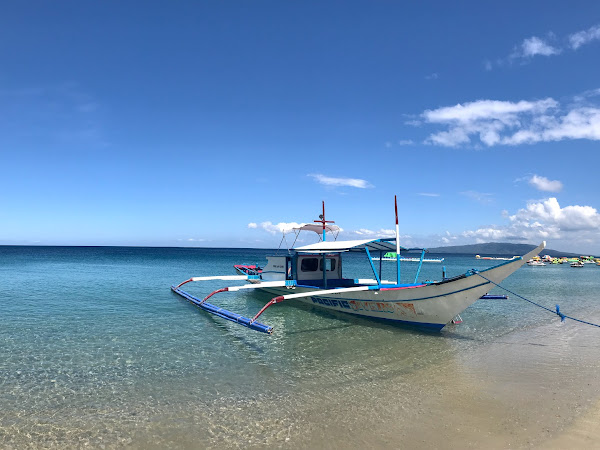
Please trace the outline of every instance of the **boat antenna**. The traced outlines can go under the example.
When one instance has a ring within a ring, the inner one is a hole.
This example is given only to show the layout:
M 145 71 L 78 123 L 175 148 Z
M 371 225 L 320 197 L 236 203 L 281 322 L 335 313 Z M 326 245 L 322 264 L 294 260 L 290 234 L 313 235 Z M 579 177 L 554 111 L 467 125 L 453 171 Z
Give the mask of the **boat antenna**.
M 323 214 L 319 215 L 320 220 L 314 220 L 314 222 L 318 223 L 322 223 L 323 231 L 323 238 L 322 236 L 323 243 L 326 239 L 326 223 L 334 223 L 336 222 L 332 221 L 325 220 L 325 210 L 324 201 L 322 201 L 322 213 Z
M 398 213 L 397 202 L 397 198 L 395 194 L 394 198 L 395 202 L 395 219 L 396 241 L 396 245 L 397 273 L 397 283 L 399 286 L 400 282 L 400 255 L 399 232 Z

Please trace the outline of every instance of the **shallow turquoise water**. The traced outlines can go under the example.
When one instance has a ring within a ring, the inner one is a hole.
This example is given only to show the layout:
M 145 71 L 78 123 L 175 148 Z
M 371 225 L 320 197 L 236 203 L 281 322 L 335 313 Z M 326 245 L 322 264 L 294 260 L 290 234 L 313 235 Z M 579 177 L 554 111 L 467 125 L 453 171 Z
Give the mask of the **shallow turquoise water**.
M 311 423 L 311 415 L 344 409 L 357 418 L 371 398 L 390 395 L 389 380 L 394 380 L 393 394 L 408 400 L 416 393 L 402 390 L 402 378 L 431 372 L 456 358 L 509 334 L 558 322 L 558 317 L 518 299 L 479 301 L 462 314 L 464 322 L 432 335 L 294 303 L 272 306 L 261 319 L 276 329 L 270 337 L 209 315 L 172 293 L 168 287 L 192 276 L 234 274 L 233 263 L 263 263 L 268 250 L 88 247 L 0 247 L 0 447 L 78 447 L 82 446 L 193 447 L 283 444 Z M 551 309 L 559 302 L 564 313 L 600 323 L 598 291 L 600 267 L 591 266 L 575 270 L 566 265 L 522 268 L 505 281 L 504 286 Z M 420 279 L 440 279 L 443 264 L 451 277 L 472 268 L 488 267 L 491 263 L 460 255 L 445 255 L 445 263 L 424 265 Z M 212 303 L 252 316 L 270 297 L 249 292 L 218 294 Z M 349 254 L 343 265 L 346 276 L 370 276 L 363 259 Z M 202 296 L 225 285 L 221 282 L 187 284 L 189 292 Z M 414 276 L 415 263 L 403 264 L 403 276 L 407 282 Z M 394 279 L 395 263 L 384 263 L 384 278 Z

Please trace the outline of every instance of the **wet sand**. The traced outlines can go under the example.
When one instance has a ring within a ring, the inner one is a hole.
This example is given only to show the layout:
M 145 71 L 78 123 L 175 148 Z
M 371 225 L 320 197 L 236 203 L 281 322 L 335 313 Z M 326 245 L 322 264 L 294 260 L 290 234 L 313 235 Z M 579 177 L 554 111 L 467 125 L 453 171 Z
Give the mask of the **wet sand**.
M 493 449 L 522 448 L 585 449 L 600 448 L 600 364 L 597 358 L 600 348 L 600 332 L 596 329 L 582 329 L 578 324 L 554 322 L 537 329 L 511 334 L 462 355 L 433 370 L 429 368 L 406 377 L 394 378 L 382 383 L 390 383 L 389 396 L 357 399 L 355 394 L 353 412 L 345 411 L 344 399 L 326 399 L 310 411 L 299 411 L 284 442 L 278 444 L 292 448 L 397 448 L 428 449 L 489 448 Z M 340 423 L 339 414 L 347 417 Z M 381 386 L 382 379 L 374 383 Z M 350 390 L 345 395 L 354 395 Z
M 598 402 L 586 412 L 579 417 L 562 433 L 558 437 L 551 439 L 542 446 L 547 449 L 595 449 L 600 448 L 600 402 Z

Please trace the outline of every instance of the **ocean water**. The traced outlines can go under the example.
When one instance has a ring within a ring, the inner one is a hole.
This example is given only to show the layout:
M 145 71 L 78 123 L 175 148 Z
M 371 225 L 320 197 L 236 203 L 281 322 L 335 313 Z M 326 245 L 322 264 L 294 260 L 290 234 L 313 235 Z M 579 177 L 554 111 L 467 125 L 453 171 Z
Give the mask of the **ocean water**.
M 600 331 L 567 320 L 563 325 L 558 317 L 512 296 L 507 300 L 481 300 L 462 313 L 463 324 L 448 326 L 440 333 L 428 333 L 323 310 L 291 301 L 271 307 L 260 320 L 276 329 L 270 337 L 210 315 L 171 292 L 169 287 L 193 276 L 234 274 L 233 263 L 262 264 L 273 251 L 248 249 L 136 248 L 114 247 L 8 247 L 0 247 L 0 448 L 241 448 L 269 445 L 303 448 L 330 447 L 394 446 L 394 436 L 405 438 L 413 418 L 431 411 L 432 394 L 444 396 L 459 386 L 446 380 L 483 380 L 481 358 L 502 343 L 521 343 L 523 333 L 536 343 L 554 339 L 553 347 L 533 348 L 538 370 L 560 370 L 579 365 L 577 371 L 594 370 Z M 600 324 L 599 267 L 590 265 L 576 270 L 565 264 L 522 268 L 505 281 L 503 286 L 551 309 L 558 303 L 563 313 Z M 494 264 L 462 255 L 444 255 L 445 262 L 424 264 L 420 279 L 440 279 L 444 265 L 449 276 Z M 246 315 L 254 315 L 271 297 L 256 292 L 220 293 L 210 302 Z M 349 255 L 344 262 L 344 275 L 371 277 L 364 256 Z M 219 281 L 186 284 L 188 291 L 200 297 L 228 284 Z M 403 263 L 403 281 L 412 281 L 417 263 Z M 383 278 L 394 279 L 395 263 L 384 262 Z M 531 359 L 532 348 L 522 349 L 511 347 L 522 360 Z M 563 349 L 566 361 L 557 360 L 556 347 Z M 490 293 L 505 293 L 496 287 Z M 579 350 L 573 354 L 574 341 Z

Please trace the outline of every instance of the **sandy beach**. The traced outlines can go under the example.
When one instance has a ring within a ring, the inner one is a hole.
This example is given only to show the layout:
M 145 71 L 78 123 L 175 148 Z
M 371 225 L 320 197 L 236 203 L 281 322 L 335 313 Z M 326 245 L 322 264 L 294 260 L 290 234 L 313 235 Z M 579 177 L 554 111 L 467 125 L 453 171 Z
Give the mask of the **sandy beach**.
M 288 430 L 272 443 L 291 448 L 393 448 L 432 449 L 484 448 L 495 449 L 518 448 L 589 449 L 600 448 L 600 379 L 597 329 L 584 328 L 572 322 L 565 324 L 554 321 L 546 326 L 511 334 L 469 352 L 434 370 L 428 368 L 404 377 L 393 377 L 388 380 L 371 380 L 378 386 L 388 384 L 388 395 L 375 398 L 368 395 L 369 389 L 358 383 L 351 389 L 339 389 L 339 397 L 323 398 L 323 402 L 307 410 L 298 410 L 293 418 L 288 418 Z M 353 410 L 346 411 L 345 396 L 353 396 Z M 356 395 L 364 396 L 357 403 Z
M 373 407 L 373 413 L 379 416 L 382 425 L 374 427 L 370 419 L 357 421 L 357 425 L 369 423 L 351 439 L 336 442 L 321 436 L 324 448 L 340 448 L 348 446 L 356 448 L 490 448 L 494 449 L 521 448 L 585 449 L 600 448 L 600 372 L 597 357 L 599 346 L 598 330 L 572 323 L 554 322 L 536 329 L 512 334 L 480 348 L 434 372 L 429 370 L 403 381 L 421 394 L 415 400 L 416 404 L 396 404 L 390 399 Z M 322 446 L 311 439 L 303 448 Z

